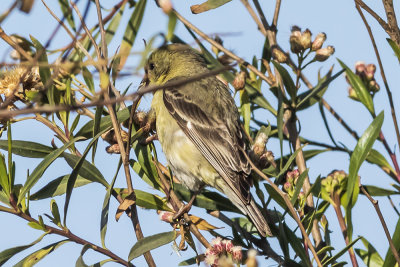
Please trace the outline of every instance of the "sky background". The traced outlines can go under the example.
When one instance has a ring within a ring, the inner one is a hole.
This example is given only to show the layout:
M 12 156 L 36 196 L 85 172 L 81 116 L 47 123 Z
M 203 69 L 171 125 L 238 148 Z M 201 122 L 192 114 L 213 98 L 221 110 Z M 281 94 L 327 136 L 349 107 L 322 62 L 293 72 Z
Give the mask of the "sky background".
M 333 64 L 335 73 L 340 70 L 336 58 L 342 59 L 351 69 L 357 61 L 377 64 L 367 32 L 351 0 L 325 1 L 312 0 L 304 1 L 288 0 L 282 2 L 277 35 L 278 42 L 286 52 L 289 48 L 290 26 L 297 25 L 304 29 L 308 27 L 315 36 L 319 32 L 325 32 L 328 38 L 325 44 L 334 45 L 336 52 L 327 62 L 315 64 L 306 69 L 306 75 L 314 85 L 319 70 L 323 76 Z M 175 7 L 181 14 L 207 34 L 221 34 L 225 47 L 251 63 L 253 54 L 260 57 L 264 39 L 240 1 L 233 1 L 220 8 L 198 15 L 191 14 L 189 7 L 202 1 L 173 1 Z M 75 189 L 72 194 L 67 223 L 73 233 L 100 246 L 100 216 L 105 192 L 104 187 L 98 184 L 91 184 L 81 188 Z M 31 34 L 42 43 L 46 42 L 56 26 L 56 22 L 46 10 L 40 1 L 36 1 L 30 14 L 26 14 L 16 11 L 0 25 L 7 34 L 17 33 L 27 38 Z M 333 107 L 360 136 L 372 120 L 366 108 L 347 97 L 347 85 L 342 75 L 332 83 L 323 98 Z M 374 245 L 384 259 L 388 246 L 387 241 L 380 223 L 370 203 L 364 196 L 360 196 L 353 212 L 354 236 L 362 235 Z M 107 248 L 125 259 L 136 240 L 129 218 L 123 215 L 118 223 L 112 218 L 118 206 L 112 198 L 110 206 L 110 215 L 106 240 Z M 9 214 L 0 213 L 0 250 L 29 243 L 39 237 L 41 232 L 30 228 L 25 221 Z M 386 40 L 387 36 L 374 20 L 365 14 L 372 27 L 382 58 L 389 84 L 396 105 L 399 98 L 399 64 Z M 148 40 L 157 33 L 166 33 L 168 17 L 158 9 L 153 1 L 148 1 L 142 24 L 131 54 L 139 53 L 145 48 L 142 39 Z M 319 175 L 325 176 L 335 169 L 348 171 L 349 155 L 339 152 L 329 152 L 307 161 L 311 182 Z M 309 109 L 298 113 L 301 126 L 301 135 L 322 142 L 331 143 L 316 105 Z M 27 140 L 49 145 L 54 135 L 36 121 L 26 121 L 13 125 L 12 130 L 14 140 Z M 37 266 L 74 266 L 83 246 L 70 242 L 61 247 L 41 261 Z M 374 98 L 376 112 L 385 111 L 385 121 L 382 129 L 390 146 L 398 153 L 387 97 L 377 69 L 376 79 L 382 89 Z M 177 255 L 169 244 L 151 252 L 158 266 L 176 266 L 179 262 L 196 255 L 190 249 Z M 172 230 L 169 224 L 160 221 L 154 210 L 138 209 L 144 236 Z M 391 188 L 392 180 L 377 167 L 364 162 L 359 173 L 363 184 Z M 109 183 L 116 172 L 119 156 L 104 153 L 105 142 L 101 140 L 95 163 Z M 62 159 L 56 161 L 45 173 L 43 177 L 31 191 L 36 191 L 53 179 L 72 171 Z M 16 183 L 24 183 L 27 170 L 33 171 L 41 159 L 27 159 L 14 156 L 17 166 Z M 351 149 L 356 145 L 356 141 L 326 112 L 334 137 Z M 334 211 L 331 206 L 326 213 L 332 231 L 332 243 L 339 250 L 345 246 Z M 386 198 L 379 198 L 380 203 L 389 230 L 392 234 L 398 218 Z M 30 253 L 62 238 L 49 234 L 41 243 L 11 259 L 5 266 L 11 266 Z M 141 79 L 141 75 L 132 75 L 118 80 L 116 86 L 121 92 L 132 82 L 131 92 L 137 88 Z M 50 199 L 38 202 L 30 201 L 32 216 L 36 218 L 40 214 L 49 213 Z M 61 47 L 69 43 L 70 39 L 62 28 L 52 42 L 50 49 Z M 175 34 L 190 44 L 195 44 L 183 25 L 178 22 Z M 268 21 L 273 17 L 274 1 L 260 1 Z M 84 255 L 85 262 L 90 265 L 105 257 L 91 250 Z M 134 174 L 134 188 L 158 194 Z M 121 26 L 109 48 L 109 55 L 119 46 L 124 30 Z M 10 48 L 0 40 L 0 59 L 10 62 Z M 132 71 L 139 63 L 140 57 L 133 56 L 128 59 L 126 71 Z M 365 1 L 384 18 L 384 11 L 378 1 Z M 279 142 L 271 139 L 267 146 L 279 158 Z M 262 88 L 267 98 L 276 109 L 277 104 L 265 83 Z M 269 112 L 259 114 L 259 119 L 276 124 L 276 120 Z M 47 5 L 62 18 L 57 1 L 48 0 Z M 98 21 L 93 7 L 88 17 L 89 27 Z M 125 179 L 122 169 L 116 183 L 116 187 L 125 187 Z M 152 96 L 146 96 L 140 108 L 148 109 Z M 206 215 L 206 219 L 215 226 L 224 226 L 218 220 Z M 3 0 L 0 12 L 4 12 L 13 1 Z M 120 25 L 126 25 L 131 13 L 125 12 Z M 144 257 L 132 261 L 137 266 L 145 266 Z M 374 147 L 387 157 L 381 144 L 377 143 Z M 61 211 L 64 197 L 55 197 Z M 201 216 L 205 213 L 194 207 L 191 213 Z M 272 247 L 280 251 L 276 238 L 271 240 Z M 275 262 L 267 261 L 259 266 L 276 266 Z M 80 11 L 84 9 L 86 1 L 80 1 Z M 78 144 L 82 152 L 87 143 Z M 110 1 L 101 1 L 105 6 L 110 7 Z M 398 207 L 399 197 L 393 197 L 394 202 Z M 341 259 L 349 261 L 347 252 Z M 356 247 L 365 248 L 359 242 Z M 283 151 L 289 152 L 287 144 Z M 118 266 L 111 262 L 108 266 Z M 359 265 L 364 265 L 359 258 Z M 1 140 L 7 137 L 4 133 Z M 159 156 L 161 151 L 157 145 Z M 300 90 L 306 90 L 305 85 Z M 269 208 L 274 209 L 274 203 Z

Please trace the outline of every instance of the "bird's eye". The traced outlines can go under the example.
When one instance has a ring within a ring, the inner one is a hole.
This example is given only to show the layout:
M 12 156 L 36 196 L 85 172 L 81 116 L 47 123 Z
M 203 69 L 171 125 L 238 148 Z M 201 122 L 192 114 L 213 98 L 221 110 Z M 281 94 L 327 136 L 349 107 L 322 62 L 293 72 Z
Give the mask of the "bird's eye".
M 150 63 L 149 66 L 149 70 L 153 70 L 155 68 L 155 64 L 154 63 Z

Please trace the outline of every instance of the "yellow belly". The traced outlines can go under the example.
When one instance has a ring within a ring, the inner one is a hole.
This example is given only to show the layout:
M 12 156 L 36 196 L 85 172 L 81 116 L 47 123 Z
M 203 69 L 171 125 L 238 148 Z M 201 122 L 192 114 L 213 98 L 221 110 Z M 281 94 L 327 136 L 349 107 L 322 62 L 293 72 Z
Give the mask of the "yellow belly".
M 193 191 L 198 191 L 204 184 L 221 189 L 216 183 L 222 180 L 216 171 L 181 129 L 175 120 L 170 114 L 166 108 L 163 101 L 163 92 L 160 90 L 153 95 L 152 108 L 156 113 L 156 127 L 158 138 L 161 144 L 164 153 L 175 176 L 188 188 Z

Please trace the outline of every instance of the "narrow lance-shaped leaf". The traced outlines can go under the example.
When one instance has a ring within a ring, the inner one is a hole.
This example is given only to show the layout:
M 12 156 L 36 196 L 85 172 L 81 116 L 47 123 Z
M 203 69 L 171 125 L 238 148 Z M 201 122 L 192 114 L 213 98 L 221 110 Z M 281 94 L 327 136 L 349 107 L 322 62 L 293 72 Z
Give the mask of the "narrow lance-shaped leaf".
M 373 144 L 378 136 L 383 123 L 384 117 L 383 110 L 373 121 L 370 125 L 366 130 L 358 141 L 356 146 L 350 158 L 349 173 L 347 185 L 347 197 L 346 206 L 353 207 L 357 198 L 359 190 L 358 183 L 358 172 L 363 162 L 366 158 L 368 154 L 371 150 Z
M 76 30 L 75 24 L 74 20 L 72 10 L 69 5 L 69 4 L 68 0 L 58 0 L 60 7 L 64 17 L 65 17 L 68 23 L 75 32 Z
M 137 241 L 135 245 L 131 248 L 128 258 L 129 262 L 130 261 L 142 255 L 146 252 L 154 249 L 169 243 L 176 239 L 176 232 L 174 231 L 170 231 L 172 232 L 167 232 L 161 233 L 146 237 L 142 239 Z
M 380 267 L 384 265 L 384 261 L 376 250 L 366 239 L 362 237 L 361 240 L 367 250 L 358 249 L 354 249 L 357 254 L 364 262 L 368 267 Z
M 12 143 L 12 147 L 11 151 L 12 153 L 23 157 L 34 158 L 43 158 L 56 149 L 54 149 L 54 148 L 37 143 L 28 141 L 17 140 L 13 140 Z M 6 140 L 0 140 L 0 149 L 5 150 L 9 149 L 8 148 L 8 141 Z
M 195 14 L 196 14 L 208 11 L 209 10 L 217 8 L 231 1 L 232 0 L 209 0 L 202 3 L 203 4 L 196 5 L 192 5 L 190 8 L 192 13 Z
M 306 177 L 307 177 L 309 168 L 308 170 L 307 168 L 303 173 L 301 173 L 297 180 L 295 190 L 293 195 L 291 199 L 291 203 L 294 205 L 297 199 Z
M 48 65 L 48 61 L 46 51 L 44 47 L 42 45 L 37 39 L 32 36 L 30 36 L 31 39 L 36 49 L 36 53 L 39 55 L 39 62 L 43 63 L 45 65 L 39 67 L 39 72 L 42 83 L 46 86 L 46 95 L 48 99 L 50 105 L 54 105 L 55 103 L 55 92 L 52 80 L 51 79 L 51 75 L 50 68 Z
M 292 101 L 295 101 L 297 93 L 297 89 L 293 80 L 287 70 L 281 65 L 278 62 L 272 61 L 273 64 L 276 69 L 279 73 L 281 77 L 286 90 L 290 96 Z
M 100 231 L 102 247 L 105 248 L 105 238 L 107 230 L 108 219 L 109 209 L 109 204 L 112 191 L 118 174 L 122 163 L 121 159 L 120 159 L 115 176 L 114 176 L 109 188 L 108 187 L 107 192 L 104 199 L 103 204 L 101 215 L 100 227 Z M 82 250 L 81 256 L 82 256 L 84 252 Z
M 70 240 L 62 240 L 57 242 L 56 242 L 44 247 L 41 249 L 34 252 L 26 257 L 15 265 L 13 266 L 16 267 L 21 267 L 32 266 L 36 264 L 46 256 L 54 251 L 59 247 L 64 244 L 68 242 L 70 242 Z
M 333 263 L 334 262 L 345 253 L 349 250 L 348 249 L 352 247 L 357 241 L 361 239 L 361 237 L 359 237 L 350 243 L 344 248 L 335 255 L 327 260 L 322 262 L 323 266 L 328 266 L 328 265 Z
M 7 249 L 1 252 L 0 253 L 0 266 L 2 266 L 12 257 L 22 251 L 31 247 L 40 242 L 47 233 L 43 233 L 38 239 L 31 243 L 27 245 L 20 246 Z
M 85 161 L 85 159 L 90 150 L 90 149 L 97 140 L 107 129 L 105 129 L 97 134 L 91 141 L 88 145 L 84 152 L 82 156 L 76 164 L 69 178 L 67 183 L 66 196 L 64 207 L 64 217 L 63 224 L 66 225 L 66 220 L 69 203 L 70 198 L 77 178 L 80 170 Z
M 39 200 L 53 197 L 65 194 L 68 181 L 70 175 L 64 175 L 53 180 L 36 192 L 34 194 L 30 195 L 30 200 Z M 89 180 L 78 175 L 78 177 L 75 183 L 75 187 L 78 187 L 83 186 L 92 182 L 92 181 Z
M 18 199 L 18 203 L 20 203 L 27 193 L 36 183 L 42 176 L 45 171 L 50 165 L 56 159 L 70 146 L 75 142 L 80 139 L 83 139 L 81 138 L 74 138 L 60 148 L 55 150 L 46 156 L 39 164 L 28 178 L 21 190 Z
M 347 76 L 352 87 L 355 91 L 362 104 L 367 108 L 370 113 L 374 115 L 375 111 L 373 102 L 372 97 L 370 93 L 363 82 L 362 82 L 361 78 L 357 75 L 348 67 L 341 61 L 338 59 L 339 62 L 341 66 L 345 69 L 346 73 Z
M 145 8 L 147 1 L 145 0 L 140 0 L 136 3 L 135 8 L 129 21 L 126 28 L 121 45 L 120 50 L 121 59 L 120 66 L 120 70 L 124 66 L 137 35 L 139 28 L 141 24 Z

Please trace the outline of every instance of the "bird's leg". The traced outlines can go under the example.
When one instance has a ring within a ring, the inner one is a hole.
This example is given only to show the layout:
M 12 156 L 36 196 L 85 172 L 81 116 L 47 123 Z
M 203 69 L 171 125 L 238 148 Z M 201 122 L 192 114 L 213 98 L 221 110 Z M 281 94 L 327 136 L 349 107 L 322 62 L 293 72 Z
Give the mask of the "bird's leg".
M 173 217 L 174 220 L 180 217 L 184 214 L 190 211 L 190 210 L 192 206 L 194 201 L 199 193 L 201 192 L 205 185 L 202 185 L 198 191 L 194 192 L 189 202 L 181 207 L 178 212 L 175 213 Z

